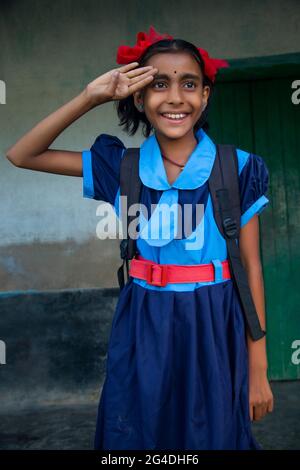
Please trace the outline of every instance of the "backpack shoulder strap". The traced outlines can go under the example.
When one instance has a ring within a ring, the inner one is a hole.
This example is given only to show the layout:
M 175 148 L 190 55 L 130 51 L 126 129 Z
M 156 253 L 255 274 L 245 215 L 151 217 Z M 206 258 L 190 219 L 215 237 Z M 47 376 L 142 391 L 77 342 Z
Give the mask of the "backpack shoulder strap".
M 129 271 L 128 260 L 132 259 L 136 252 L 136 240 L 129 237 L 128 229 L 131 222 L 135 216 L 128 215 L 128 209 L 131 205 L 139 203 L 142 183 L 139 176 L 139 165 L 140 149 L 131 147 L 126 149 L 121 160 L 120 169 L 120 196 L 127 196 L 127 198 L 121 197 L 121 204 L 120 211 L 124 238 L 122 240 L 120 244 L 120 255 L 123 260 L 122 264 L 118 270 L 118 280 L 120 289 L 121 291 L 125 284 L 124 271 L 124 265 L 126 262 L 127 281 L 129 277 Z
M 263 337 L 265 333 L 261 328 L 258 315 L 253 300 L 248 281 L 247 274 L 241 260 L 238 240 L 240 232 L 241 209 L 239 184 L 238 163 L 236 148 L 231 145 L 223 145 L 217 144 L 215 161 L 208 182 L 213 205 L 214 215 L 217 225 L 226 242 L 230 269 L 234 283 L 240 299 L 246 321 L 251 337 L 255 341 Z
M 216 156 L 210 177 L 208 181 L 213 204 L 215 218 L 218 227 L 222 235 L 225 236 L 225 227 L 228 235 L 234 234 L 235 238 L 239 238 L 240 228 L 240 224 L 241 210 L 239 184 L 238 171 L 238 161 L 235 147 L 231 145 L 225 145 L 216 144 Z M 221 208 L 219 201 L 223 202 L 222 207 L 223 210 L 221 214 Z M 235 225 L 231 226 L 231 219 L 235 221 Z

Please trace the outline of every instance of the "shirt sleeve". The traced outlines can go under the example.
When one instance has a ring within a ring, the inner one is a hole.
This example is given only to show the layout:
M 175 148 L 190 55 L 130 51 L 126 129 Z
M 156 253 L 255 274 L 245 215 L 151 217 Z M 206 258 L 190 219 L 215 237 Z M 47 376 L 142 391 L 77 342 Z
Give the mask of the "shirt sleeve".
M 240 155 L 241 157 L 239 163 L 241 166 L 239 176 L 239 181 L 241 204 L 241 227 L 245 225 L 254 215 L 259 214 L 265 209 L 269 202 L 267 195 L 269 184 L 269 171 L 262 157 L 251 153 L 240 151 Z
M 125 150 L 125 146 L 118 137 L 106 134 L 100 134 L 95 141 L 89 150 L 82 150 L 82 157 L 83 179 L 83 197 L 104 201 L 114 205 L 117 194 L 119 190 L 120 182 L 120 164 Z

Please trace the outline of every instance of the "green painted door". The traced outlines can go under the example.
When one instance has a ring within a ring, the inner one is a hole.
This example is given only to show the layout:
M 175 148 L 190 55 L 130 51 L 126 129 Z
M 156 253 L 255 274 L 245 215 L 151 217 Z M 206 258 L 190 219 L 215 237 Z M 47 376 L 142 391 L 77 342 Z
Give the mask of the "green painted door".
M 210 126 L 209 135 L 219 143 L 231 143 L 244 150 L 260 155 L 266 162 L 270 175 L 270 184 L 268 194 L 270 203 L 260 217 L 261 253 L 265 287 L 267 327 L 267 347 L 269 367 L 269 379 L 300 379 L 300 187 L 300 104 L 294 104 L 292 100 L 292 83 L 296 80 L 300 80 L 300 53 L 276 58 L 265 58 L 262 65 L 259 60 L 231 61 L 231 68 L 222 72 L 215 88 L 209 120 Z

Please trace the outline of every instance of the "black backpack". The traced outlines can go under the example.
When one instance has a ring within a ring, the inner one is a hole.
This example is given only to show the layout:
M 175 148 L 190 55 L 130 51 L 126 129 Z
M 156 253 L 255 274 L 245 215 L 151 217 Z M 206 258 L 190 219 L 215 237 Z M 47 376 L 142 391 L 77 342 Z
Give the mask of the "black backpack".
M 214 216 L 218 227 L 226 242 L 228 254 L 229 266 L 232 278 L 238 292 L 247 325 L 251 336 L 254 341 L 258 340 L 266 334 L 261 328 L 249 286 L 246 272 L 241 261 L 239 247 L 236 241 L 239 237 L 241 212 L 238 171 L 238 162 L 236 148 L 232 145 L 217 145 L 216 157 L 208 183 L 213 205 Z M 121 161 L 120 174 L 120 196 L 127 196 L 127 207 L 139 202 L 142 183 L 139 176 L 139 148 L 127 148 Z M 128 228 L 135 215 L 130 216 L 125 209 L 121 206 L 121 219 L 127 230 L 120 244 L 120 256 L 124 260 L 118 271 L 118 281 L 121 292 L 125 284 L 124 273 L 124 265 L 126 262 L 127 282 L 129 278 L 129 261 L 137 254 L 136 240 L 129 237 Z

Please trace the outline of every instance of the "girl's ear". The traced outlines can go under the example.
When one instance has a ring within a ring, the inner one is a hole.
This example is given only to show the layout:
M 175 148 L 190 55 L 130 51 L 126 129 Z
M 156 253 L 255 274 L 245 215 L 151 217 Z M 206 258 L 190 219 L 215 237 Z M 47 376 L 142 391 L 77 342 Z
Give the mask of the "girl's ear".
M 143 105 L 143 99 L 142 95 L 140 91 L 137 91 L 133 93 L 133 97 L 135 106 L 140 110 Z
M 209 86 L 205 86 L 203 90 L 203 98 L 207 104 L 207 102 L 210 94 L 210 88 Z

